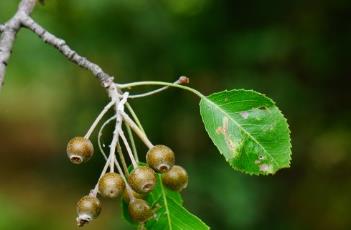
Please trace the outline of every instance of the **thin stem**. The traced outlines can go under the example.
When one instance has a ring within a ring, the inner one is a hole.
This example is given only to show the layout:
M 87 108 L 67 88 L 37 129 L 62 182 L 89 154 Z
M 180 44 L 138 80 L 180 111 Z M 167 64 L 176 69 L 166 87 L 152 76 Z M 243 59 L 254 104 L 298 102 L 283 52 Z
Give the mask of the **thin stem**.
M 132 95 L 130 95 L 130 98 L 134 99 L 136 98 L 140 98 L 149 96 L 154 95 L 163 91 L 167 90 L 169 87 L 170 86 L 165 86 L 163 87 L 162 87 L 158 89 L 154 90 L 144 93 Z
M 116 158 L 115 152 L 120 133 L 120 132 L 122 129 L 122 124 L 123 120 L 121 114 L 122 113 L 124 112 L 124 105 L 127 101 L 129 93 L 127 92 L 123 94 L 123 98 L 119 101 L 117 101 L 116 106 L 116 122 L 115 129 L 113 133 L 113 138 L 110 147 L 110 155 L 112 155 L 111 157 L 110 168 L 111 172 L 114 172 L 114 161 Z M 111 97 L 114 98 L 118 98 L 118 94 L 117 89 L 115 86 L 114 91 L 111 91 Z
M 116 99 L 115 107 L 116 113 L 116 117 L 115 128 L 113 132 L 113 136 L 112 141 L 110 145 L 110 157 L 111 155 L 110 170 L 112 172 L 114 172 L 114 160 L 116 159 L 116 155 L 115 154 L 116 148 L 119 138 L 119 130 L 121 129 L 122 125 L 122 118 L 120 114 L 121 110 L 123 110 L 123 105 L 126 101 L 127 100 L 126 95 L 128 96 L 128 94 L 124 94 L 122 100 L 119 101 L 118 98 L 118 94 L 117 89 L 118 88 L 114 87 L 109 91 L 110 96 L 112 99 Z
M 117 114 L 116 120 L 115 129 L 113 133 L 113 137 L 112 141 L 110 145 L 110 156 L 112 160 L 111 159 L 110 166 L 110 171 L 113 172 L 114 172 L 114 159 L 116 158 L 115 153 L 116 148 L 119 137 L 119 131 L 121 124 L 120 120 L 118 119 L 119 115 Z
M 115 103 L 115 101 L 113 100 L 109 103 L 108 103 L 100 113 L 93 123 L 84 137 L 87 139 L 89 139 L 92 133 L 96 127 L 99 122 L 106 113 Z
M 125 112 L 121 113 L 121 114 L 124 120 L 130 127 L 139 137 L 145 144 L 149 149 L 153 147 L 153 145 L 148 138 L 145 133 L 140 130 L 139 128 L 129 116 L 128 116 Z
M 119 132 L 119 134 L 126 148 L 131 161 L 134 168 L 137 168 L 137 163 L 132 153 L 132 151 L 126 138 L 122 129 Z
M 92 62 L 88 59 L 82 56 L 75 51 L 62 39 L 49 32 L 30 17 L 25 15 L 22 21 L 22 25 L 38 35 L 41 40 L 47 44 L 52 46 L 62 53 L 68 60 L 78 65 L 79 66 L 88 70 L 97 78 L 98 78 L 104 88 L 108 89 L 113 83 L 113 77 L 105 72 L 103 70 L 100 66 Z M 30 0 L 35 1 L 37 0 Z
M 138 86 L 151 85 L 161 85 L 173 87 L 182 89 L 193 93 L 201 98 L 202 98 L 205 96 L 198 91 L 190 87 L 185 86 L 173 83 L 158 81 L 142 81 L 140 82 L 136 82 L 124 84 L 117 84 L 118 88 L 122 88 L 120 89 L 126 88 L 130 88 Z
M 127 176 L 129 174 L 127 165 L 125 160 L 124 155 L 122 151 L 122 149 L 119 143 L 117 146 L 117 151 L 119 155 L 119 157 L 121 161 L 123 168 L 124 171 Z
M 98 136 L 98 144 L 100 151 L 105 159 L 106 160 L 107 160 L 107 156 L 103 149 L 103 146 L 102 148 L 101 142 L 102 132 L 106 125 L 108 124 L 112 121 L 116 119 L 116 115 L 113 116 L 106 121 L 104 122 L 99 131 Z
M 135 199 L 133 195 L 132 190 L 127 180 L 125 175 L 122 170 L 122 169 L 117 160 L 116 158 L 115 161 L 116 162 L 114 162 L 117 168 L 117 170 L 121 176 L 125 183 L 127 192 L 130 200 L 131 200 Z
M 171 86 L 165 86 L 158 89 L 153 90 L 145 93 L 133 95 L 130 95 L 129 98 L 140 98 L 150 96 L 161 92 L 166 90 Z M 185 76 L 180 76 L 178 80 L 173 83 L 176 84 L 188 84 L 189 82 L 189 78 Z
M 103 149 L 101 142 L 102 132 L 103 130 L 106 126 L 108 124 L 112 121 L 116 119 L 117 116 L 115 115 L 113 116 L 104 122 L 99 131 L 98 136 L 98 144 L 100 151 L 105 159 L 106 161 L 107 159 L 107 157 L 105 151 Z M 122 165 L 126 174 L 128 174 L 128 168 L 126 163 L 124 157 L 122 150 L 119 143 L 117 145 L 117 151 L 119 155 L 119 157 L 122 163 Z
M 139 162 L 138 153 L 137 155 L 137 150 L 133 134 L 129 125 L 127 124 L 125 124 L 129 139 L 131 143 L 132 150 L 135 158 L 137 162 Z
M 127 101 L 126 106 L 127 108 L 132 117 L 138 126 L 140 130 L 144 133 L 145 133 L 145 132 L 141 123 L 138 117 L 133 109 Z
M 92 195 L 96 197 L 97 193 L 98 193 L 98 189 L 99 181 L 102 177 L 103 176 L 104 176 L 110 164 L 111 159 L 111 155 L 107 160 L 103 169 L 99 178 L 99 179 L 94 188 L 90 193 Z

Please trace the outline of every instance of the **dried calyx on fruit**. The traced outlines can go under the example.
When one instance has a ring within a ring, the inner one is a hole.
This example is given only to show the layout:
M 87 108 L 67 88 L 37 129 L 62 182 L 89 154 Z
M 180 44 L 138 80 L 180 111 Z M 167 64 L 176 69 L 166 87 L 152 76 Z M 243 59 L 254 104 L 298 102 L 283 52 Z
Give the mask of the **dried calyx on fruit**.
M 81 227 L 88 223 L 92 220 L 98 217 L 101 211 L 101 203 L 95 196 L 89 195 L 83 197 L 78 201 L 77 206 L 77 217 L 76 221 L 78 226 Z
M 188 175 L 186 171 L 183 167 L 176 165 L 174 165 L 171 170 L 163 174 L 162 175 L 162 183 L 171 189 L 179 192 L 186 188 L 188 184 Z
M 103 197 L 114 198 L 115 198 L 121 195 L 123 192 L 125 188 L 125 184 L 122 177 L 119 174 L 115 173 L 106 173 L 105 175 L 100 178 L 98 186 L 99 190 L 99 192 Z
M 83 137 L 74 137 L 68 142 L 67 147 L 67 155 L 72 163 L 76 164 L 80 164 L 87 161 L 93 156 L 94 152 L 94 148 L 90 140 Z
M 170 148 L 164 145 L 155 145 L 148 151 L 146 156 L 147 164 L 156 171 L 162 173 L 169 171 L 171 169 L 175 162 L 175 158 L 174 153 Z
M 140 193 L 144 194 L 149 192 L 153 190 L 153 189 L 156 184 L 156 178 L 154 170 L 149 167 L 145 166 L 139 166 L 133 170 L 128 177 L 128 181 L 133 190 L 134 190 L 138 193 Z
M 188 179 L 185 170 L 179 166 L 174 166 L 175 162 L 175 156 L 173 151 L 168 147 L 164 145 L 158 145 L 154 146 L 147 137 L 139 122 L 134 112 L 130 109 L 133 120 L 124 110 L 124 106 L 128 99 L 129 93 L 120 94 L 120 91 L 116 88 L 110 87 L 109 92 L 112 100 L 102 111 L 93 123 L 84 137 L 75 137 L 70 140 L 67 146 L 67 154 L 71 162 L 75 164 L 79 164 L 87 161 L 93 156 L 94 148 L 89 138 L 100 121 L 110 108 L 115 107 L 116 114 L 105 122 L 101 127 L 98 136 L 98 140 L 99 148 L 106 161 L 98 181 L 94 188 L 88 195 L 81 198 L 77 204 L 77 225 L 82 226 L 98 217 L 101 211 L 101 204 L 97 196 L 101 195 L 102 197 L 113 198 L 123 197 L 124 202 L 128 204 L 128 212 L 132 220 L 142 224 L 154 217 L 154 212 L 147 200 L 154 194 L 149 194 L 154 188 L 157 182 L 156 172 L 162 174 L 162 183 L 175 190 L 180 191 L 186 187 Z M 102 129 L 112 121 L 115 121 L 115 128 L 109 148 L 109 156 L 105 152 L 105 146 L 101 144 Z M 132 130 L 145 144 L 149 149 L 146 155 L 147 164 L 139 162 L 134 140 Z M 187 77 L 182 77 L 174 84 L 180 84 L 188 81 Z M 128 132 L 129 141 L 124 133 L 123 121 Z M 130 162 L 133 170 L 129 172 L 127 162 Z M 144 95 L 153 94 L 161 90 L 155 90 Z M 125 159 L 124 151 L 126 149 L 128 158 Z M 166 88 L 162 87 L 161 91 Z M 123 150 L 121 143 L 123 143 Z M 114 171 L 117 169 L 118 173 Z

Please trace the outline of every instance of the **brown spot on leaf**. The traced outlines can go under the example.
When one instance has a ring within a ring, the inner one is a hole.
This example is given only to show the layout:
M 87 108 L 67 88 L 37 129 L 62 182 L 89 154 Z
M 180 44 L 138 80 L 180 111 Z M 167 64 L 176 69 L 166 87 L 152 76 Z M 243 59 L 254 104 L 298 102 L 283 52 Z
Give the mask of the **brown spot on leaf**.
M 229 121 L 230 120 L 226 117 L 223 117 L 223 122 L 222 127 L 218 127 L 216 130 L 216 132 L 219 136 L 221 134 L 223 135 L 227 146 L 229 150 L 229 151 L 234 152 L 236 151 L 236 145 L 231 139 L 228 133 Z

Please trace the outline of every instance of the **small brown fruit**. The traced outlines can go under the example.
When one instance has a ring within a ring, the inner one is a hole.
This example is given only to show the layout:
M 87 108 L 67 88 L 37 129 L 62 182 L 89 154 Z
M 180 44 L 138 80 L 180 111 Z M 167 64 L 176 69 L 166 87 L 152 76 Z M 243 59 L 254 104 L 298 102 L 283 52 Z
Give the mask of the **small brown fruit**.
M 188 176 L 186 171 L 183 167 L 176 165 L 174 165 L 171 170 L 163 174 L 162 175 L 162 183 L 171 189 L 179 192 L 186 188 L 188 184 Z
M 151 167 L 156 171 L 162 173 L 169 171 L 173 166 L 175 162 L 175 156 L 173 151 L 168 147 L 164 145 L 154 145 L 148 152 L 146 156 L 147 164 Z
M 94 152 L 94 148 L 90 140 L 83 137 L 74 137 L 68 142 L 67 149 L 67 154 L 71 162 L 75 164 L 80 164 L 87 161 L 92 157 Z
M 129 213 L 132 219 L 137 222 L 144 222 L 151 218 L 153 216 L 153 212 L 152 210 L 145 200 L 139 199 L 134 199 L 129 203 L 128 208 Z
M 101 211 L 101 203 L 96 197 L 88 195 L 83 197 L 82 197 L 77 204 L 77 225 L 80 227 L 94 219 L 98 217 Z
M 146 166 L 140 166 L 136 168 L 135 168 L 128 177 L 128 181 L 133 190 L 134 190 L 138 193 L 140 193 L 144 194 L 149 192 L 152 191 L 156 183 L 156 179 L 154 170 Z
M 136 198 L 141 199 L 145 198 L 145 194 L 141 194 L 134 191 L 135 190 L 130 189 L 130 191 L 133 197 Z M 123 196 L 123 200 L 127 203 L 131 202 L 130 201 L 130 196 L 127 189 L 125 189 L 122 196 Z
M 121 195 L 123 192 L 125 188 L 125 183 L 121 176 L 119 174 L 115 173 L 106 173 L 105 175 L 100 178 L 98 186 L 99 188 L 99 192 L 103 197 L 114 198 L 115 198 Z

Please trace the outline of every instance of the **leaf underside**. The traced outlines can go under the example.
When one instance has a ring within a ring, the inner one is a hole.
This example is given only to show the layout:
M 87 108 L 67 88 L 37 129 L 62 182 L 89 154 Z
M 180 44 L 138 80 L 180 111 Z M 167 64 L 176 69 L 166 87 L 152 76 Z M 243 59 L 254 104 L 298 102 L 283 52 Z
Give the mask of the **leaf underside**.
M 232 90 L 215 93 L 207 97 L 203 97 L 200 102 L 200 111 L 205 128 L 213 142 L 228 162 L 233 168 L 242 172 L 254 175 L 262 175 L 273 174 L 280 169 L 290 167 L 291 151 L 290 133 L 287 121 L 273 101 L 267 97 L 261 94 L 251 90 Z
M 155 216 L 144 224 L 144 228 L 151 230 L 206 230 L 211 229 L 197 217 L 191 213 L 183 207 L 183 201 L 181 197 L 180 193 L 170 190 L 162 184 L 161 174 L 157 174 L 157 184 L 152 192 L 148 195 L 146 199 L 150 205 L 154 208 L 155 212 Z M 127 205 L 124 201 L 123 206 L 123 212 L 124 216 L 127 221 L 132 222 L 129 216 L 128 211 Z

